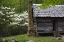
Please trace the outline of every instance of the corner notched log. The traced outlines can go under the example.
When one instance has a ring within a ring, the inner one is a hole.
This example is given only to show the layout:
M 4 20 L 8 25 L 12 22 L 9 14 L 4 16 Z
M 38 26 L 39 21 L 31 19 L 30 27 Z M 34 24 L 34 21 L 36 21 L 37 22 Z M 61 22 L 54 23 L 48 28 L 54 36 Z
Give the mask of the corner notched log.
M 32 8 L 32 0 L 29 0 L 29 4 L 28 11 L 28 35 L 31 36 L 35 36 L 34 26 L 33 19 L 33 15 L 32 11 L 33 13 Z

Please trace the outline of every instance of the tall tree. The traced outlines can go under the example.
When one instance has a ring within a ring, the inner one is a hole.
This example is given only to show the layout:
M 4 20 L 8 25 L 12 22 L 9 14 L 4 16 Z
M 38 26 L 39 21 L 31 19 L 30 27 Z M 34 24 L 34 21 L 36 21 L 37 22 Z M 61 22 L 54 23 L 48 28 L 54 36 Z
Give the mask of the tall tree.
M 46 7 L 57 5 L 64 4 L 64 0 L 43 0 L 42 7 L 43 8 L 48 8 Z

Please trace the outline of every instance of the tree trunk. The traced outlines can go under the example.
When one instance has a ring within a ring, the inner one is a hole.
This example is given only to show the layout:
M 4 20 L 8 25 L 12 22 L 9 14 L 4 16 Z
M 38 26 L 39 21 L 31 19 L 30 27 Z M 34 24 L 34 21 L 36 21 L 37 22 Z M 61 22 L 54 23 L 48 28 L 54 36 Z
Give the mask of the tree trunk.
M 29 4 L 28 11 L 28 20 L 29 18 L 28 23 L 28 35 L 30 36 L 34 36 L 35 35 L 34 28 L 33 18 L 33 14 L 32 11 L 33 13 L 32 8 L 32 0 L 29 0 Z

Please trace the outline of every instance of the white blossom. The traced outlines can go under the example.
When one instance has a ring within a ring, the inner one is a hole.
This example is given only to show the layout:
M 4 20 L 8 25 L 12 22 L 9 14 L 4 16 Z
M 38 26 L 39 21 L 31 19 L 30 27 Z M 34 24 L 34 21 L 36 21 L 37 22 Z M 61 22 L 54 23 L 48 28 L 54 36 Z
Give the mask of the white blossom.
M 16 12 L 9 12 L 9 14 L 14 14 Z

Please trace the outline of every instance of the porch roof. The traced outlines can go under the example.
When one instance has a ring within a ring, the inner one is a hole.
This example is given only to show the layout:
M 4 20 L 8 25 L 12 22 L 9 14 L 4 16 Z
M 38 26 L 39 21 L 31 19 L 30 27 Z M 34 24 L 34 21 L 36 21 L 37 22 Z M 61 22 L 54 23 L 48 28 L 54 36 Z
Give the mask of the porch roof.
M 45 9 L 43 9 L 37 6 L 43 5 L 41 4 L 33 4 L 32 8 L 33 6 L 33 16 L 36 17 L 64 17 L 64 5 L 59 5 L 51 6 Z

